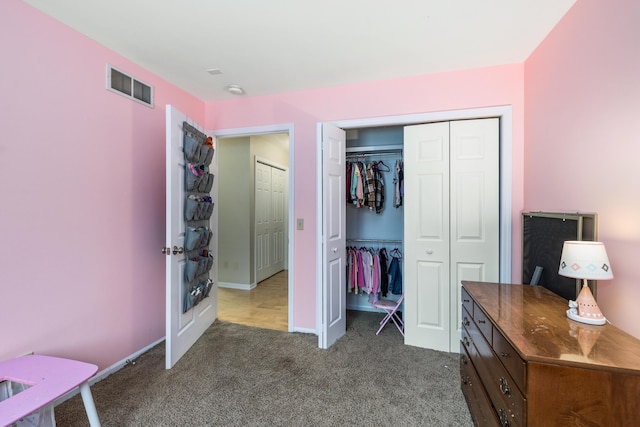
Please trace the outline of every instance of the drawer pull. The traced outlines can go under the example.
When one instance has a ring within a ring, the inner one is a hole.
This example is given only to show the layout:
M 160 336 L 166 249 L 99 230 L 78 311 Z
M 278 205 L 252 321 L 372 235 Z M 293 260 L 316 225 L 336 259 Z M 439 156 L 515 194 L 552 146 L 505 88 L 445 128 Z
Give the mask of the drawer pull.
M 467 347 L 469 347 L 470 343 L 468 337 L 465 336 L 463 339 L 464 345 Z
M 467 355 L 463 355 L 462 354 L 461 359 L 463 365 L 467 365 L 468 364 L 468 360 L 466 356 Z
M 465 326 L 469 326 L 470 324 L 470 323 L 469 319 L 465 316 L 463 320 L 464 327 Z
M 487 322 L 484 320 L 478 320 L 478 323 L 480 324 L 484 324 Z
M 471 301 L 468 299 L 463 299 L 463 302 L 466 303 L 467 303 Z
M 508 358 L 506 357 L 510 357 L 510 354 L 506 352 L 501 352 L 501 357 Z
M 506 410 L 502 408 L 500 408 L 499 411 L 499 418 L 501 427 L 510 427 L 510 423 Z
M 503 395 L 510 397 L 511 395 L 510 388 L 508 384 L 506 379 L 503 377 L 502 376 L 499 380 L 500 385 L 500 389 Z

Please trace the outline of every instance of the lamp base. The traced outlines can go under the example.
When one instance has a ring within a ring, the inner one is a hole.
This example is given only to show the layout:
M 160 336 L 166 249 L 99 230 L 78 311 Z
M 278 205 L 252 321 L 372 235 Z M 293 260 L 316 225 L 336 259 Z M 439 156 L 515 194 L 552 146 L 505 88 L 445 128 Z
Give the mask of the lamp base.
M 588 318 L 580 316 L 576 313 L 572 313 L 572 309 L 570 309 L 566 311 L 566 313 L 567 317 L 572 320 L 583 323 L 594 325 L 603 325 L 607 323 L 607 321 L 605 317 L 595 319 L 593 318 Z

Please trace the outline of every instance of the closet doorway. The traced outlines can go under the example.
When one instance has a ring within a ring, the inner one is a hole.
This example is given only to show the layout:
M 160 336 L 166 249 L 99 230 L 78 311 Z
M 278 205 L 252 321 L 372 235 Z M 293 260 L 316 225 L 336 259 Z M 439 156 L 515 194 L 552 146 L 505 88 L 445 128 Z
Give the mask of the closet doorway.
M 499 216 L 493 231 L 499 244 L 499 281 L 510 281 L 511 229 L 511 107 L 506 107 L 489 108 L 370 119 L 348 121 L 321 125 L 318 147 L 319 152 L 318 203 L 319 230 L 318 239 L 318 296 L 317 303 L 319 346 L 326 349 L 345 333 L 342 319 L 346 316 L 346 285 L 342 273 L 346 268 L 342 247 L 346 242 L 347 233 L 344 229 L 344 212 L 338 202 L 331 200 L 345 184 L 344 174 L 339 171 L 344 169 L 346 135 L 343 130 L 388 126 L 403 126 L 448 121 L 488 118 L 499 118 L 500 145 L 499 150 L 499 173 L 501 178 L 499 192 Z M 447 295 L 432 295 L 439 300 L 447 302 L 447 308 L 438 314 L 451 319 L 453 333 L 447 341 L 446 348 L 437 348 L 446 351 L 457 351 L 460 327 L 459 311 L 459 284 L 453 281 L 443 290 Z M 414 292 L 413 299 L 407 294 L 404 304 L 406 311 L 414 311 L 412 321 L 419 317 L 416 312 L 427 296 L 423 294 L 419 295 Z M 430 344 L 416 343 L 409 335 L 404 342 L 409 344 L 433 348 Z M 441 323 L 448 329 L 449 319 Z M 414 251 L 416 246 L 412 244 L 407 250 Z M 425 318 L 423 309 L 421 319 Z M 449 313 L 449 307 L 455 312 Z
M 218 319 L 251 326 L 288 331 L 292 328 L 292 272 L 288 270 L 292 255 L 289 246 L 290 225 L 289 220 L 292 203 L 289 166 L 292 155 L 291 133 L 288 126 L 280 126 L 273 131 L 256 129 L 216 132 L 216 141 L 219 154 L 219 202 Z

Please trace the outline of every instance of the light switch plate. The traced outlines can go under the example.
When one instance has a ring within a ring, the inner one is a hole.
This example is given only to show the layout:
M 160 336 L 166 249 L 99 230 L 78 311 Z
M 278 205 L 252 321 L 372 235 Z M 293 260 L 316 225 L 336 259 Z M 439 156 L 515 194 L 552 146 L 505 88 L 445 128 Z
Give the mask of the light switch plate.
M 303 230 L 304 228 L 304 219 L 302 218 L 297 218 L 296 222 L 296 226 L 297 230 Z

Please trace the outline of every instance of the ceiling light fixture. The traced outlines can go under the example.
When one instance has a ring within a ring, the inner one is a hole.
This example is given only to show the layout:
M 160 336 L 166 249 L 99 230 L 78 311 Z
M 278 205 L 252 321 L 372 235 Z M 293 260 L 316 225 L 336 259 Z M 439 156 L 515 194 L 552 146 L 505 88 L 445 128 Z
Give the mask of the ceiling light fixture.
M 206 70 L 209 74 L 214 75 L 218 75 L 222 74 L 222 71 L 218 68 L 213 68 Z
M 228 85 L 225 89 L 230 93 L 234 95 L 243 95 L 245 92 L 240 86 L 236 85 Z

